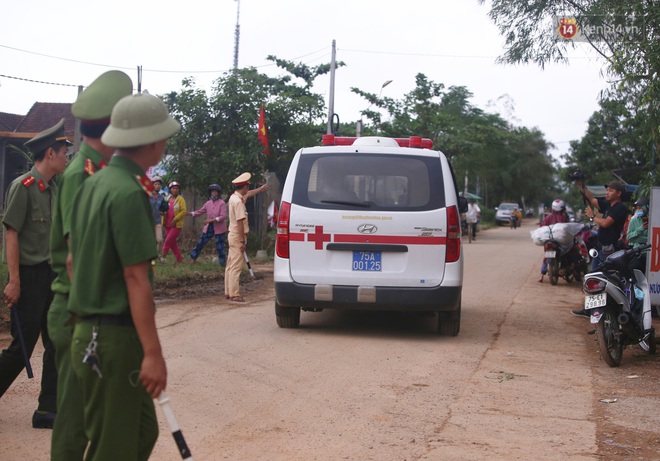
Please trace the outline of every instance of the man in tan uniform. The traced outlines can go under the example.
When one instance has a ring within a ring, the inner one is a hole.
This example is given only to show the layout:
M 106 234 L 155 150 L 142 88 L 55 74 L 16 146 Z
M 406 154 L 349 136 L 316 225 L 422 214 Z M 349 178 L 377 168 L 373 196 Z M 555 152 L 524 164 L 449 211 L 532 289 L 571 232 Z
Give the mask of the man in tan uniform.
M 268 185 L 263 185 L 257 189 L 249 190 L 251 174 L 246 172 L 235 178 L 232 182 L 235 191 L 228 201 L 228 214 L 230 223 L 228 229 L 228 241 L 229 249 L 225 274 L 225 295 L 227 299 L 237 302 L 245 302 L 244 298 L 240 294 L 240 274 L 242 270 L 244 262 L 243 254 L 246 250 L 247 238 L 249 227 L 245 202 L 249 198 L 268 189 Z

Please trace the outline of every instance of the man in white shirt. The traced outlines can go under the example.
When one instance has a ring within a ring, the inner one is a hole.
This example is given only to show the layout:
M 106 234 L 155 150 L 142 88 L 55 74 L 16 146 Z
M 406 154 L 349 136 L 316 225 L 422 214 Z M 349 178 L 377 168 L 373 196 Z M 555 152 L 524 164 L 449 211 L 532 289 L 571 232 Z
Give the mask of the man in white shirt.
M 466 213 L 466 219 L 468 226 L 468 232 L 472 232 L 472 240 L 476 240 L 476 235 L 477 223 L 479 219 L 481 210 L 474 198 L 469 199 L 468 209 Z

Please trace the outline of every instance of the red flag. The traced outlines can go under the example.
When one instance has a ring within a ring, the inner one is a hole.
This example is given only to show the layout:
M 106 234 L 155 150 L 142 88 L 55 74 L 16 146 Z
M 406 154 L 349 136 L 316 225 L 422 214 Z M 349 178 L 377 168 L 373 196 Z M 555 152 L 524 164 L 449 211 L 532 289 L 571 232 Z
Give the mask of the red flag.
M 262 105 L 260 110 L 258 126 L 258 138 L 260 142 L 264 147 L 264 155 L 270 155 L 267 129 L 265 123 L 265 112 L 264 105 Z

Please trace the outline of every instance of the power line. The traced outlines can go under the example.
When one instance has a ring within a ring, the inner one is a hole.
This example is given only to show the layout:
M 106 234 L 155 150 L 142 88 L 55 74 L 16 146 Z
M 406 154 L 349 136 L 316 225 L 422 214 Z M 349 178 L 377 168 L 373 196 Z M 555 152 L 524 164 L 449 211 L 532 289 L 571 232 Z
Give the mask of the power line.
M 88 65 L 116 69 L 128 70 L 133 71 L 135 67 L 115 66 L 78 60 L 45 54 L 21 49 L 0 44 L 0 48 L 5 48 L 24 53 L 31 54 L 48 58 Z M 143 71 L 158 73 L 178 73 L 190 75 L 191 74 L 222 73 L 227 72 L 231 69 L 217 70 L 170 70 L 148 69 L 143 69 Z M 57 86 L 74 87 L 85 86 L 77 84 L 51 82 L 14 76 L 0 74 L 0 77 L 22 81 Z M 292 60 L 298 60 L 318 53 L 327 51 L 326 47 L 290 59 Z M 270 63 L 259 66 L 255 66 L 255 68 L 261 68 L 272 67 L 276 65 L 275 63 Z M 307 62 L 311 62 L 324 58 L 321 56 Z
M 398 56 L 416 56 L 421 57 L 444 58 L 473 59 L 497 59 L 499 56 L 460 55 L 439 54 L 427 53 L 398 52 L 388 51 L 364 50 L 348 49 L 344 49 L 342 48 L 338 51 L 368 54 L 397 55 Z M 569 61 L 575 59 L 604 59 L 599 56 L 572 56 L 567 58 Z
M 488 56 L 466 55 L 454 55 L 434 54 L 420 53 L 402 52 L 384 51 L 366 50 L 344 49 L 343 48 L 339 50 L 343 52 L 348 52 L 368 54 L 378 54 L 389 55 L 410 56 L 430 57 L 451 58 L 474 59 L 496 59 L 498 56 Z
M 36 80 L 24 78 L 11 76 L 0 74 L 0 77 L 24 81 L 28 82 L 44 84 L 60 86 L 73 87 L 77 87 L 80 85 L 70 84 L 58 83 L 52 82 L 48 82 Z
M 119 66 L 97 63 L 86 61 L 78 60 L 57 56 L 50 55 L 21 49 L 0 44 L 0 48 L 5 48 L 24 53 L 31 54 L 47 58 L 88 65 L 115 69 L 128 70 L 134 71 L 135 67 Z M 142 70 L 157 73 L 171 73 L 192 74 L 221 73 L 229 71 L 231 69 L 213 70 L 183 70 L 161 69 L 153 69 L 145 68 Z M 292 60 L 297 60 L 326 50 L 325 46 L 324 48 L 290 59 Z M 261 66 L 255 66 L 255 68 L 271 67 L 276 64 L 266 64 Z

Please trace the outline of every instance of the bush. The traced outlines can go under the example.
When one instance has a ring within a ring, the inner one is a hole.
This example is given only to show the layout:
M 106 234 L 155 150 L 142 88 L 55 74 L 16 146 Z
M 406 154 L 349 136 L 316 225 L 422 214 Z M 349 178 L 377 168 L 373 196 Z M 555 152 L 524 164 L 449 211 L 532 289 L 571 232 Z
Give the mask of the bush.
M 496 211 L 494 209 L 483 206 L 482 208 L 481 206 L 481 214 L 480 221 L 482 224 L 495 225 L 495 215 Z

